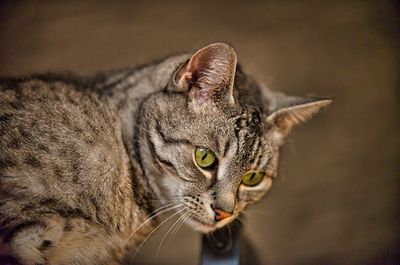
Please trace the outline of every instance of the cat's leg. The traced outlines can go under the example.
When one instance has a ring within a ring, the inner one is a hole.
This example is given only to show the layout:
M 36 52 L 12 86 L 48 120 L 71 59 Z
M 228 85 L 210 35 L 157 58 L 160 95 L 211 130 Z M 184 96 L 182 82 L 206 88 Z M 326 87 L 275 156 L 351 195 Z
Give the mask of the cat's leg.
M 57 245 L 53 250 L 48 252 L 47 259 L 50 264 L 106 264 L 115 265 L 120 264 L 121 259 L 118 254 L 117 250 L 120 242 L 116 241 L 112 234 L 98 224 L 95 224 L 84 219 L 76 219 L 66 219 L 63 228 L 63 235 L 57 243 Z
M 58 264 L 62 265 L 75 264 L 118 264 L 118 259 L 113 253 L 115 250 L 115 241 L 99 224 L 94 224 L 87 220 L 79 218 L 70 219 L 53 216 L 55 217 L 43 219 L 40 223 L 25 224 L 27 226 L 18 228 L 18 230 L 8 241 L 7 245 L 3 246 L 3 253 L 0 254 L 13 256 L 21 263 L 25 265 Z
M 53 247 L 60 239 L 62 235 L 62 224 L 61 220 L 53 219 L 44 221 L 29 221 L 18 224 L 11 229 L 9 234 L 5 235 L 2 239 L 0 255 L 11 257 L 14 257 L 13 260 L 18 260 L 19 263 L 26 265 L 48 264 L 47 261 L 46 254 L 47 250 Z M 10 261 L 11 265 L 15 263 L 15 261 Z

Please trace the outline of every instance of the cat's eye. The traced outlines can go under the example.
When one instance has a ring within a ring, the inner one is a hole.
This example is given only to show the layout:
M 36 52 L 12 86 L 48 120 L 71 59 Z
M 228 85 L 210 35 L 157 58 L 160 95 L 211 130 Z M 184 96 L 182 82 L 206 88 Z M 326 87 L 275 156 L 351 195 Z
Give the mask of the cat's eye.
M 206 148 L 202 147 L 196 147 L 195 152 L 195 160 L 198 166 L 206 169 L 211 167 L 215 164 L 217 160 L 215 154 L 210 150 Z
M 250 171 L 248 172 L 242 176 L 242 181 L 241 183 L 246 186 L 255 186 L 257 185 L 264 179 L 265 173 L 261 171 Z

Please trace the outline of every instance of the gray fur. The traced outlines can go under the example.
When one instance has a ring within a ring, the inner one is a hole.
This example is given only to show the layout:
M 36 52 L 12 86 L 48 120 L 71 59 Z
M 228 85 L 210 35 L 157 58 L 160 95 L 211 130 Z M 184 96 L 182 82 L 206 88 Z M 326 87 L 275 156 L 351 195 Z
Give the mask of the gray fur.
M 127 253 L 137 247 L 161 219 L 157 217 L 146 222 L 155 209 L 168 209 L 168 204 L 180 204 L 175 209 L 186 223 L 195 229 L 206 233 L 230 223 L 249 204 L 258 201 L 268 190 L 277 174 L 279 148 L 292 126 L 305 120 L 330 103 L 328 99 L 307 99 L 282 96 L 262 88 L 236 65 L 236 55 L 232 48 L 221 42 L 203 48 L 193 55 L 173 56 L 159 62 L 136 68 L 102 74 L 92 78 L 82 78 L 71 76 L 43 75 L 19 79 L 1 79 L 0 85 L 0 263 L 20 264 L 120 264 Z M 219 165 L 210 172 L 199 168 L 193 160 L 195 146 L 208 148 L 216 154 Z M 241 184 L 241 178 L 250 168 L 267 172 L 264 179 L 258 186 L 246 187 Z M 233 213 L 232 217 L 216 222 L 214 212 L 216 208 Z

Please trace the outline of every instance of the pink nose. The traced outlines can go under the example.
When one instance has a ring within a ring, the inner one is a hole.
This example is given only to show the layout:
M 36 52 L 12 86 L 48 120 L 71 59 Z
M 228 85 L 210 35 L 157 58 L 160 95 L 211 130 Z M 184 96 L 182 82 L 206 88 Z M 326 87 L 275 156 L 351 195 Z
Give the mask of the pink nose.
M 214 209 L 214 211 L 216 214 L 215 219 L 216 221 L 220 221 L 227 218 L 232 216 L 232 213 L 226 212 L 222 210 L 218 209 Z

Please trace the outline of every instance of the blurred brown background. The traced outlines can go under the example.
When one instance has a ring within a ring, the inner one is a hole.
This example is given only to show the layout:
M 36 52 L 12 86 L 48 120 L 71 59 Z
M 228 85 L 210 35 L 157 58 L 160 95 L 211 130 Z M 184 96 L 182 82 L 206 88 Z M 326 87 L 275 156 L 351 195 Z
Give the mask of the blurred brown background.
M 280 176 L 268 197 L 248 211 L 246 223 L 246 234 L 265 264 L 399 264 L 400 226 L 399 196 L 400 190 L 399 169 L 399 33 L 398 6 L 397 2 L 379 1 L 278 1 L 248 3 L 231 1 L 218 2 L 210 1 L 145 2 L 77 1 L 2 1 L 0 7 L 0 75 L 22 75 L 36 72 L 68 70 L 83 74 L 138 64 L 173 53 L 193 50 L 215 41 L 226 41 L 233 45 L 245 70 L 274 89 L 297 95 L 310 93 L 335 96 L 336 100 L 332 106 L 313 121 L 295 130 L 283 151 Z M 196 264 L 199 256 L 200 235 L 184 227 L 170 243 L 164 243 L 154 264 Z M 162 236 L 169 229 L 168 224 L 143 248 L 136 260 L 141 264 L 152 264 Z

